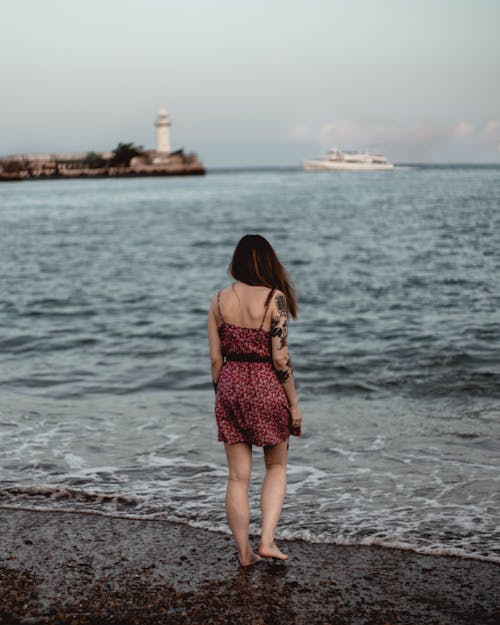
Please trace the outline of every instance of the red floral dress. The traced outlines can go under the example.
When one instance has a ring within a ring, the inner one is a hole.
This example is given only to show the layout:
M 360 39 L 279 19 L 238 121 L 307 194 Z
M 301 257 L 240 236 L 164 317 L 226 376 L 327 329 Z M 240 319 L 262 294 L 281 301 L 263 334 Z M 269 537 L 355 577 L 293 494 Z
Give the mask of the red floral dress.
M 222 351 L 225 361 L 218 378 L 215 405 L 215 411 L 218 428 L 218 441 L 230 443 L 243 442 L 259 446 L 269 446 L 287 440 L 290 435 L 301 436 L 300 428 L 291 429 L 291 419 L 286 394 L 273 366 L 271 356 L 271 333 L 262 327 L 272 296 L 271 291 L 260 328 L 250 328 L 239 326 L 225 322 L 219 310 L 219 315 L 222 321 L 219 327 Z

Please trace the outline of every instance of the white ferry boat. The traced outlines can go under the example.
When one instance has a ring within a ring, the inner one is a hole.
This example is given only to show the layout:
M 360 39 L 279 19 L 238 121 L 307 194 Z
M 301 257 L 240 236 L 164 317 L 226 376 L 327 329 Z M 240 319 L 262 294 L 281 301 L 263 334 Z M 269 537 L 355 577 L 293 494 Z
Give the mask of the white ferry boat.
M 349 151 L 342 151 L 337 148 L 332 148 L 324 158 L 312 159 L 303 161 L 303 168 L 307 171 L 351 170 L 362 171 L 366 170 L 371 171 L 375 170 L 380 171 L 390 170 L 394 169 L 394 165 L 388 161 L 384 155 L 380 154 L 371 154 L 367 152 Z

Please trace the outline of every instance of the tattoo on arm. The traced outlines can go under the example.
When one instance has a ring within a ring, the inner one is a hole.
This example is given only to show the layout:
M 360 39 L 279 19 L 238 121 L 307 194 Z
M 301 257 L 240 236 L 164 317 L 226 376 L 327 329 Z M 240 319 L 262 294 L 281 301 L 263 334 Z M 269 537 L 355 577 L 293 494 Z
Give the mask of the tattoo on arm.
M 280 338 L 280 346 L 278 349 L 280 350 L 287 346 L 287 340 L 288 334 L 286 318 L 283 322 L 279 316 L 273 316 L 271 322 L 271 336 Z
M 271 323 L 271 333 L 272 337 L 280 336 L 281 330 L 279 327 L 280 318 L 277 316 L 272 316 Z
M 292 372 L 292 366 L 291 359 L 289 358 L 286 364 L 286 368 L 283 370 L 276 370 L 277 377 L 281 384 L 285 384 L 289 379 Z
M 276 372 L 278 379 L 279 380 L 281 384 L 285 384 L 288 380 L 290 375 L 288 370 L 282 371 L 277 370 Z
M 285 296 L 281 293 L 278 293 L 275 298 L 275 303 L 278 314 L 272 315 L 271 326 L 271 333 L 273 337 L 280 337 L 280 345 L 279 349 L 283 349 L 287 344 L 287 337 L 288 333 L 287 326 L 287 320 L 288 316 L 286 300 Z
M 287 312 L 287 308 L 285 296 L 281 293 L 278 293 L 275 298 L 276 306 L 278 310 L 280 317 L 286 317 L 288 316 Z
M 271 336 L 280 340 L 279 350 L 286 348 L 288 343 L 288 337 L 287 320 L 288 316 L 286 300 L 285 296 L 281 293 L 278 293 L 275 298 L 277 314 L 273 315 L 271 321 Z M 285 384 L 289 380 L 292 373 L 292 365 L 291 360 L 289 357 L 283 370 L 276 370 L 277 377 L 281 384 Z

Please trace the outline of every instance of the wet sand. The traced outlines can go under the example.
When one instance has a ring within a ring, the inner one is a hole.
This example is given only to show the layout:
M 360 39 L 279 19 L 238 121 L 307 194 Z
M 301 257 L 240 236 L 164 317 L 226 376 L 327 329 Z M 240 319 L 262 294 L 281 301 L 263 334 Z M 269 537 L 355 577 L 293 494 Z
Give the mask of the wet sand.
M 266 560 L 246 570 L 239 566 L 231 537 L 164 521 L 141 521 L 70 512 L 41 512 L 0 508 L 0 624 L 20 623 L 157 625 L 193 623 L 235 625 L 327 624 L 342 625 L 497 625 L 500 621 L 500 565 L 457 557 L 420 555 L 410 551 L 374 547 L 307 544 L 301 541 L 282 541 L 281 546 L 291 557 L 287 563 Z

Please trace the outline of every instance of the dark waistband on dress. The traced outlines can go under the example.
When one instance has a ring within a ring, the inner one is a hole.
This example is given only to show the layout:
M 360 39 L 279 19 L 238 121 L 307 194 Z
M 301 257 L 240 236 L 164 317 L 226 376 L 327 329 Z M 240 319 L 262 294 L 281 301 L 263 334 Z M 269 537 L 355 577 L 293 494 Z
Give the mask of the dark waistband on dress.
M 271 358 L 268 356 L 260 356 L 256 354 L 246 353 L 232 353 L 234 354 L 229 354 L 225 356 L 225 361 L 250 362 L 271 362 Z

